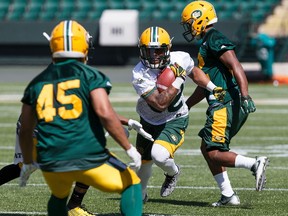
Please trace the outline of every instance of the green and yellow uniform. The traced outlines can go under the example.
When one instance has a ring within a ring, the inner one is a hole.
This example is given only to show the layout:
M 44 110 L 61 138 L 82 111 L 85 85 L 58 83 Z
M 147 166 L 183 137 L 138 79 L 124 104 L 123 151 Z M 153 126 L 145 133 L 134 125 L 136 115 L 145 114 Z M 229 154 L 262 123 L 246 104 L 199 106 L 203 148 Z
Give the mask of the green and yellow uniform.
M 226 95 L 223 103 L 219 103 L 210 91 L 205 90 L 206 97 L 209 107 L 206 112 L 207 118 L 204 128 L 199 132 L 199 136 L 204 140 L 207 145 L 207 149 L 218 149 L 222 151 L 228 151 L 230 142 L 232 138 L 240 129 L 247 119 L 248 115 L 241 111 L 240 104 L 240 92 L 236 81 L 233 75 L 225 65 L 220 61 L 219 57 L 226 51 L 235 49 L 235 45 L 216 29 L 212 28 L 205 35 L 202 40 L 198 55 L 198 65 L 208 76 L 215 85 L 221 87 L 226 90 Z
M 46 181 L 55 197 L 63 199 L 69 196 L 72 185 L 75 181 L 90 185 L 103 191 L 121 193 L 123 202 L 121 210 L 126 209 L 125 204 L 131 201 L 131 193 L 139 193 L 139 202 L 132 207 L 139 208 L 139 213 L 142 208 L 140 180 L 134 171 L 129 168 L 106 149 L 106 140 L 103 127 L 98 116 L 94 112 L 90 99 L 90 92 L 97 88 L 104 88 L 109 93 L 112 87 L 109 79 L 107 76 L 91 67 L 75 60 L 66 60 L 66 61 L 49 65 L 46 69 L 31 81 L 25 90 L 22 102 L 31 106 L 35 109 L 38 121 L 37 126 L 38 131 L 37 136 L 38 141 L 37 148 L 37 161 L 42 171 Z M 127 209 L 126 212 L 135 211 Z

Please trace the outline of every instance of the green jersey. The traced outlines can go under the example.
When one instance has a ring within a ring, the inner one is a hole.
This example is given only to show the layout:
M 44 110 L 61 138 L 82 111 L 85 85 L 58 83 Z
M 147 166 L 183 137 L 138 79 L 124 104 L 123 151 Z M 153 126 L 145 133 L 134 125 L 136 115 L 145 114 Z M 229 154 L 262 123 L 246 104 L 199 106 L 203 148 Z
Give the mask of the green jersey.
M 104 88 L 109 94 L 112 87 L 109 78 L 102 73 L 93 68 L 75 60 L 68 60 L 60 63 L 51 64 L 41 73 L 31 81 L 25 90 L 22 102 L 31 106 L 35 109 L 38 121 L 37 126 L 38 132 L 37 137 L 38 141 L 37 148 L 37 160 L 42 170 L 57 172 L 76 170 L 85 170 L 100 165 L 106 161 L 109 156 L 106 149 L 106 140 L 103 127 L 98 117 L 93 110 L 90 100 L 90 92 L 97 88 Z
M 237 83 L 233 75 L 229 70 L 219 59 L 219 58 L 225 51 L 230 50 L 235 50 L 235 45 L 231 41 L 216 29 L 213 28 L 207 32 L 203 38 L 199 51 L 198 56 L 198 65 L 208 76 L 215 85 L 221 87 L 227 91 L 226 97 L 225 98 L 225 102 L 229 101 L 233 99 L 239 98 L 239 93 Z M 209 104 L 215 102 L 215 98 L 213 98 L 213 94 L 206 90 L 206 98 Z

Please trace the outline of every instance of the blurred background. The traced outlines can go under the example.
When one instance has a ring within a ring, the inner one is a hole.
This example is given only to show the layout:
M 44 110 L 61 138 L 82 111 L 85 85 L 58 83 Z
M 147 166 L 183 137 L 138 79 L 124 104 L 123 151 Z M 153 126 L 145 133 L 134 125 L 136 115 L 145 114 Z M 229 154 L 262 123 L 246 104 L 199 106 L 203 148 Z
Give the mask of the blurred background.
M 54 26 L 59 22 L 66 19 L 74 19 L 84 26 L 93 37 L 93 44 L 94 48 L 90 65 L 129 65 L 134 64 L 139 60 L 137 44 L 139 35 L 143 30 L 152 25 L 157 25 L 166 29 L 173 38 L 173 50 L 181 50 L 189 52 L 192 57 L 196 59 L 198 48 L 197 41 L 189 45 L 182 36 L 183 28 L 180 24 L 182 10 L 191 1 L 183 0 L 0 0 L 0 65 L 41 65 L 50 63 L 50 53 L 48 42 L 42 33 L 46 31 L 49 35 Z M 288 0 L 210 0 L 214 6 L 219 20 L 215 26 L 237 45 L 236 53 L 241 63 L 248 63 L 248 71 L 259 71 L 263 74 L 278 71 L 282 73 L 284 68 L 282 63 L 288 62 L 288 20 L 286 16 L 288 12 Z M 275 69 L 274 64 L 282 64 L 281 69 Z

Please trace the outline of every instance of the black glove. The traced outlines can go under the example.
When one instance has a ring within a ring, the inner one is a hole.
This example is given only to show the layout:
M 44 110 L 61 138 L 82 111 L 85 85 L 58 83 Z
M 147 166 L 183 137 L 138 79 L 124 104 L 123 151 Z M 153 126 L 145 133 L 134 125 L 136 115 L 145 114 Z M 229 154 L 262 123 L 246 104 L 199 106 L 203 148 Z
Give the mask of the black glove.
M 245 96 L 241 96 L 241 107 L 242 111 L 246 114 L 252 113 L 256 111 L 256 107 L 252 99 L 249 95 Z

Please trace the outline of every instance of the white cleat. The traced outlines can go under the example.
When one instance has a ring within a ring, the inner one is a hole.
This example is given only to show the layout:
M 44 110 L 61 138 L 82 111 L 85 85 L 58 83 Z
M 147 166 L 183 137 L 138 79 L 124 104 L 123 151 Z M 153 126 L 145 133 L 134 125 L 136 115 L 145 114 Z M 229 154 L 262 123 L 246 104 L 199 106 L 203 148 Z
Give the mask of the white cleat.
M 214 207 L 225 206 L 235 206 L 240 205 L 240 200 L 238 196 L 234 193 L 231 197 L 227 197 L 223 195 L 222 195 L 219 201 L 214 203 L 212 203 L 213 208 Z
M 252 173 L 255 177 L 256 181 L 256 191 L 260 191 L 264 189 L 266 182 L 266 175 L 265 170 L 266 172 L 266 167 L 267 167 L 269 163 L 269 159 L 267 157 L 263 156 L 261 157 L 256 157 L 256 161 L 254 165 L 253 165 L 251 169 Z

